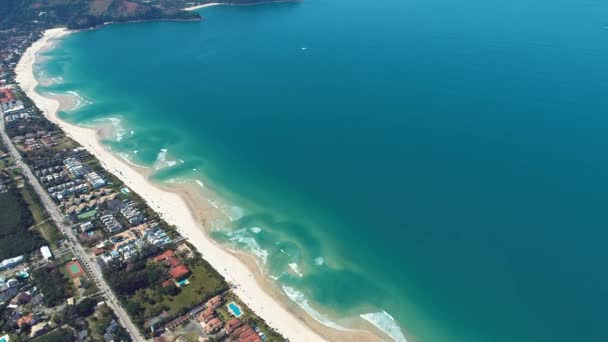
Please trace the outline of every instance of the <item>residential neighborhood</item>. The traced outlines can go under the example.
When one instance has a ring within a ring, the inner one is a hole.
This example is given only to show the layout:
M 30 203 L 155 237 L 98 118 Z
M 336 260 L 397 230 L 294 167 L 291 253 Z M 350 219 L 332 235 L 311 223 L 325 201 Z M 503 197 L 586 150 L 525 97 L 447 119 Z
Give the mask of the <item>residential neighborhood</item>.
M 173 226 L 169 225 L 133 191 L 101 166 L 97 159 L 47 119 L 15 82 L 13 69 L 21 53 L 41 34 L 33 32 L 12 37 L 0 49 L 0 199 L 0 213 L 3 217 L 0 250 L 0 341 L 144 341 L 284 341 L 283 337 L 271 328 L 232 293 L 232 287 Z

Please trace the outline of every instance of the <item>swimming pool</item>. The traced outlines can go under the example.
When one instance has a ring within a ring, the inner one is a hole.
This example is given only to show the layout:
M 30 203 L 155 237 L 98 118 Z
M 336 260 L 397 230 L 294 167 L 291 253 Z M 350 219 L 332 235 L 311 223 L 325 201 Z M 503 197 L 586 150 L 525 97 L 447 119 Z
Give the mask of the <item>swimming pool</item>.
M 234 315 L 235 317 L 239 317 L 243 314 L 242 313 L 238 305 L 237 305 L 233 302 L 232 302 L 227 305 L 229 309 Z

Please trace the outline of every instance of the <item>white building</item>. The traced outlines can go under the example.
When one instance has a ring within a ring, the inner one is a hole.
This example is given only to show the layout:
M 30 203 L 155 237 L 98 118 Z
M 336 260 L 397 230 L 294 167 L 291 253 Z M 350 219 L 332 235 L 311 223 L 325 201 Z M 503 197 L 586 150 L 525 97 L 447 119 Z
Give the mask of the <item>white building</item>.
M 52 258 L 52 254 L 48 246 L 44 246 L 40 248 L 40 251 L 42 255 L 45 260 L 48 260 Z

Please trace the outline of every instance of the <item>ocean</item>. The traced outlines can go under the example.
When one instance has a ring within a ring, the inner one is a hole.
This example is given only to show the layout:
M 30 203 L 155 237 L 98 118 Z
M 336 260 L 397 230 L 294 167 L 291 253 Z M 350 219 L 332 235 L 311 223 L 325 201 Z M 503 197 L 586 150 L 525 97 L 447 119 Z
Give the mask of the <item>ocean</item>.
M 50 83 L 38 89 L 42 92 L 74 95 L 75 107 L 60 113 L 63 119 L 83 125 L 113 125 L 114 131 L 104 142 L 133 163 L 151 168 L 155 182 L 173 183 L 193 179 L 218 194 L 231 221 L 216 224 L 210 234 L 217 242 L 252 253 L 287 296 L 318 320 L 332 327 L 350 327 L 358 318 L 367 320 L 398 340 L 433 342 L 544 341 L 608 341 L 606 310 L 608 306 L 607 235 L 608 154 L 608 3 L 594 0 L 516 1 L 391 0 L 382 2 L 305 0 L 299 3 L 280 3 L 251 6 L 219 6 L 200 10 L 206 21 L 120 24 L 67 36 L 36 65 L 38 77 Z

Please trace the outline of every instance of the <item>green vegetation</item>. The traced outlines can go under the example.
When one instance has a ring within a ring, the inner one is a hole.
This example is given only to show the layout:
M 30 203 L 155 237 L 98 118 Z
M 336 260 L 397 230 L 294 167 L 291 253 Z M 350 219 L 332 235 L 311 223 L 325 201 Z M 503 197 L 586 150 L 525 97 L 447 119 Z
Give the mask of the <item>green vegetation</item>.
M 100 25 L 106 22 L 121 22 L 141 20 L 158 20 L 162 19 L 183 20 L 200 20 L 200 15 L 195 12 L 182 11 L 180 7 L 165 7 L 163 3 L 171 1 L 159 1 L 160 5 L 153 5 L 147 4 L 142 1 L 114 0 L 41 0 L 33 1 L 11 0 L 3 0 L 0 12 L 0 28 L 18 26 L 24 29 L 42 29 L 60 26 L 66 26 L 70 28 L 88 28 Z
M 125 308 L 136 324 L 142 327 L 145 320 L 158 315 L 166 311 L 170 319 L 177 317 L 186 313 L 191 309 L 214 296 L 228 290 L 228 286 L 222 277 L 205 261 L 197 257 L 184 263 L 190 269 L 191 274 L 188 278 L 189 284 L 179 288 L 172 285 L 162 288 L 161 283 L 168 278 L 166 274 L 167 270 L 165 265 L 140 261 L 130 266 L 128 271 L 123 269 L 111 271 L 111 278 L 109 270 L 105 275 L 112 287 L 119 296 Z
M 72 335 L 67 329 L 59 328 L 58 329 L 39 337 L 32 340 L 32 341 L 39 342 L 62 342 L 71 341 L 75 340 Z
M 52 271 L 45 268 L 41 268 L 33 271 L 32 276 L 37 286 L 43 294 L 45 304 L 50 307 L 62 304 L 65 300 L 71 296 L 69 284 L 71 284 L 68 278 L 63 273 L 58 270 L 54 270 Z
M 215 310 L 225 322 L 232 317 L 226 308 L 226 303 L 234 302 L 241 308 L 242 316 L 238 319 L 254 327 L 258 327 L 267 337 L 266 342 L 282 342 L 286 339 L 272 328 L 262 319 L 253 313 L 234 293 L 230 292 L 224 296 L 224 305 Z
M 92 339 L 95 341 L 103 340 L 103 336 L 107 327 L 113 319 L 113 315 L 111 310 L 105 305 L 99 305 L 94 315 L 88 317 L 87 321 Z
M 41 204 L 39 199 L 29 183 L 26 183 L 21 189 L 21 193 L 35 221 L 35 226 L 38 231 L 49 244 L 51 249 L 53 250 L 57 249 L 57 242 L 63 238 L 62 234 L 55 225 L 46 211 Z
M 77 315 L 81 317 L 88 317 L 92 315 L 98 302 L 96 299 L 92 298 L 83 298 L 79 303 L 75 305 L 74 310 Z
M 128 296 L 140 289 L 149 287 L 160 280 L 164 275 L 164 271 L 161 266 L 156 264 L 146 265 L 144 261 L 137 261 L 129 271 L 116 271 L 110 272 L 107 268 L 104 276 L 119 296 Z
M 0 194 L 0 259 L 5 259 L 32 252 L 45 244 L 43 239 L 34 231 L 29 228 L 35 224 L 35 220 L 28 208 L 28 204 L 17 190 L 12 186 L 7 192 Z

